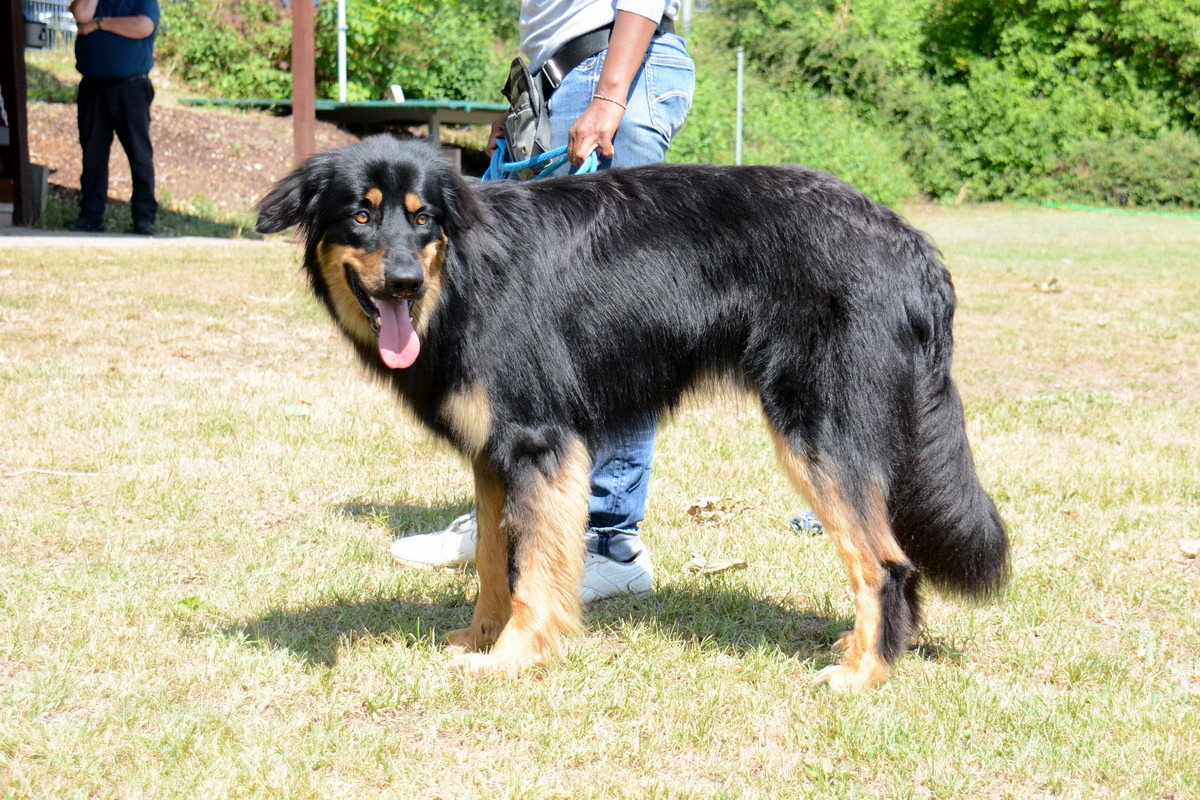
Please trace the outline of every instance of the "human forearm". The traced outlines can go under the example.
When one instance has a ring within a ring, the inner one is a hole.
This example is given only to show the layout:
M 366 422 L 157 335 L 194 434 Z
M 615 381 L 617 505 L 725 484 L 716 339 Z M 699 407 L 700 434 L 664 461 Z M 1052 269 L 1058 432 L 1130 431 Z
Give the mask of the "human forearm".
M 79 25 L 80 24 L 91 22 L 94 17 L 99 0 L 73 0 L 69 7 L 69 9 Z
M 88 35 L 98 30 L 116 34 L 130 39 L 143 39 L 154 33 L 155 27 L 153 20 L 143 15 L 119 17 L 91 17 L 85 22 L 80 23 L 78 33 L 82 35 Z
M 597 93 L 625 102 L 631 85 L 641 65 L 657 26 L 657 22 L 631 12 L 619 11 L 616 16 L 603 68 L 597 86 Z

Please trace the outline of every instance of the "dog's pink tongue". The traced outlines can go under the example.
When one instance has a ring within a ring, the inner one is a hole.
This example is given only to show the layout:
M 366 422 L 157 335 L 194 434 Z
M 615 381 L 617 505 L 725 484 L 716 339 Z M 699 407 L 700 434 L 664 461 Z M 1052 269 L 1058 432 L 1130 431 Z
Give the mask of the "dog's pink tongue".
M 393 301 L 375 300 L 380 312 L 380 331 L 378 335 L 379 356 L 390 369 L 401 369 L 409 367 L 416 359 L 420 350 L 420 341 L 410 319 L 408 302 L 404 300 Z

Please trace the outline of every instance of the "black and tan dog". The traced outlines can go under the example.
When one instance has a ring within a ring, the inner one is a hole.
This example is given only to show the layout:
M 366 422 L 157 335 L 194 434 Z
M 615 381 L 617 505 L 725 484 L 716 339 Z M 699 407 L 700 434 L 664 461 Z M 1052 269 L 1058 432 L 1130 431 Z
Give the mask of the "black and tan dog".
M 673 409 L 687 390 L 716 376 L 756 393 L 782 465 L 826 525 L 848 570 L 856 604 L 856 627 L 839 641 L 845 660 L 819 676 L 836 689 L 866 689 L 886 679 L 889 664 L 909 647 L 919 624 L 918 585 L 922 580 L 969 595 L 999 588 L 1006 574 L 1007 542 L 1003 525 L 975 473 L 958 395 L 950 375 L 955 292 L 932 244 L 895 214 L 825 173 L 794 167 L 649 166 L 526 183 L 465 181 L 427 143 L 378 136 L 313 157 L 280 182 L 259 204 L 258 231 L 276 232 L 298 224 L 306 237 L 304 264 L 311 286 L 366 365 L 405 400 L 424 424 L 454 445 L 473 465 L 478 509 L 480 593 L 471 626 L 448 636 L 461 667 L 509 672 L 547 661 L 560 650 L 560 634 L 577 629 L 591 451 L 608 435 Z

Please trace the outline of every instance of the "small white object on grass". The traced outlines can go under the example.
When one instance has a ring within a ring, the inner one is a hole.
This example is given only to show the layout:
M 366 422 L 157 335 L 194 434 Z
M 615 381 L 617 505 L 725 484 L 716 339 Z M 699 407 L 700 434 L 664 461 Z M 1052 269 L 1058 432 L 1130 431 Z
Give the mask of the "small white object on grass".
M 738 569 L 744 569 L 748 567 L 748 562 L 743 559 L 721 559 L 707 557 L 697 553 L 684 567 L 690 572 L 700 574 L 711 574 Z

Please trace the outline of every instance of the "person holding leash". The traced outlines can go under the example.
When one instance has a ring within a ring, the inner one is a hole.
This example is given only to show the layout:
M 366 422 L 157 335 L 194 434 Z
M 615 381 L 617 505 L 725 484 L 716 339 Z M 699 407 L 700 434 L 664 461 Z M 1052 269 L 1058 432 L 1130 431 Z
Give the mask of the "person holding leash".
M 679 0 L 523 0 L 520 17 L 521 50 L 529 60 L 529 75 L 541 84 L 550 127 L 550 150 L 567 144 L 570 165 L 579 166 L 594 150 L 599 156 L 599 169 L 662 163 L 670 143 L 686 119 L 694 93 L 695 69 L 683 39 L 673 32 Z M 582 598 L 585 605 L 610 596 L 648 593 L 652 590 L 653 560 L 637 533 L 645 512 L 656 425 L 653 421 L 594 452 Z M 404 565 L 426 568 L 460 566 L 474 562 L 476 531 L 473 512 L 458 518 L 446 530 L 398 539 L 392 545 L 393 558 Z M 504 132 L 507 113 L 494 122 L 488 144 L 489 155 Z

